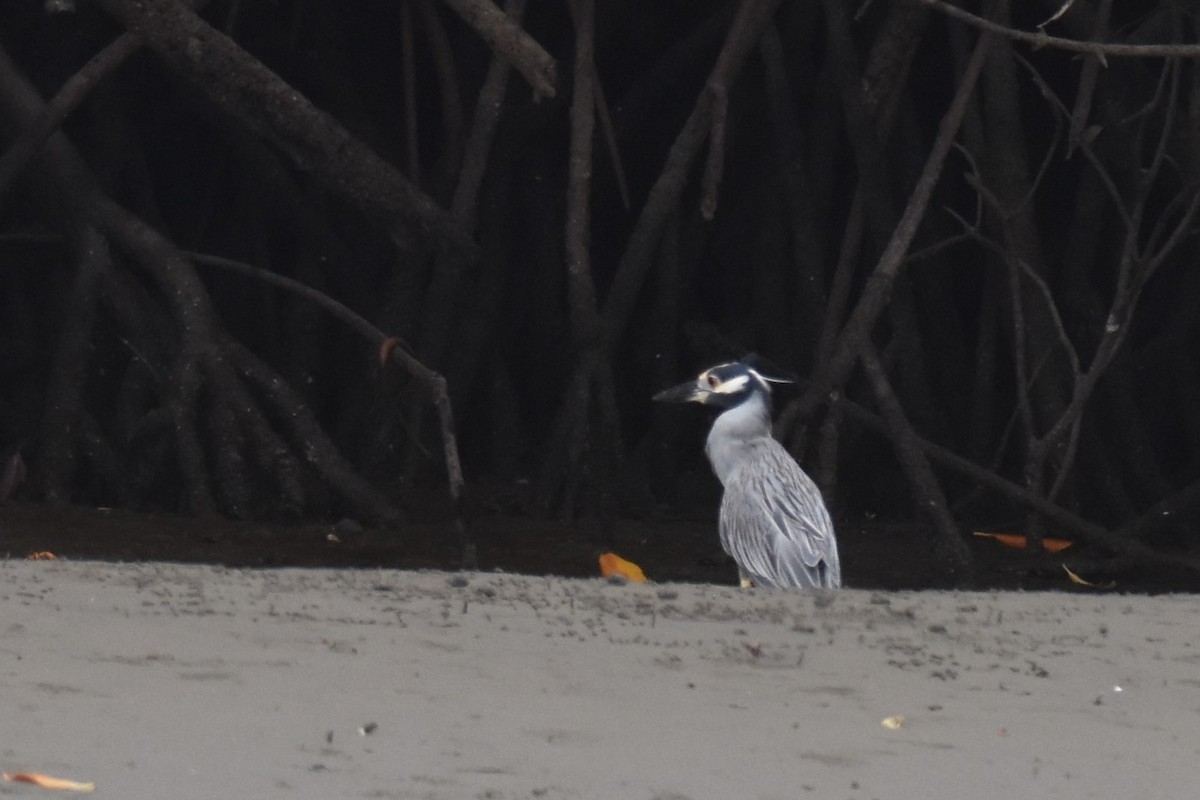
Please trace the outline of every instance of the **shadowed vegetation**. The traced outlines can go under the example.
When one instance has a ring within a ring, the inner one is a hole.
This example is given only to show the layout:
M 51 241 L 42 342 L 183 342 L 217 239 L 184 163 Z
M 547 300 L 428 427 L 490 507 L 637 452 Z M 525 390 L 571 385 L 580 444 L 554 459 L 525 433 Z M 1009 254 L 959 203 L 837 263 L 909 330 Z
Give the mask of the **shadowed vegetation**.
M 1160 564 L 1200 570 L 1200 343 L 1197 232 L 1200 189 L 1200 14 L 1186 2 L 942 3 L 937 0 L 680 2 L 405 0 L 378 3 L 103 0 L 9 4 L 0 13 L 0 456 L 29 465 L 18 499 L 256 519 L 343 517 L 390 523 L 438 504 L 466 537 L 463 515 L 503 512 L 595 521 L 599 542 L 617 518 L 712 506 L 716 491 L 700 451 L 701 420 L 650 406 L 650 394 L 711 364 L 756 351 L 798 381 L 777 395 L 778 435 L 820 483 L 840 524 L 921 521 L 938 567 L 950 582 L 971 582 L 970 530 L 1080 539 L 1096 571 Z

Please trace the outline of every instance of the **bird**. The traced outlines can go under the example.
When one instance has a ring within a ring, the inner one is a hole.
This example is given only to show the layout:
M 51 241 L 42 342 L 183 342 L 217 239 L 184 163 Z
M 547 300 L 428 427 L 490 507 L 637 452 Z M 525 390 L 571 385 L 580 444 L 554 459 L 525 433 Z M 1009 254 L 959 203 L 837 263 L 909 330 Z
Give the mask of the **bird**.
M 724 550 L 737 563 L 742 586 L 833 588 L 841 587 L 841 571 L 835 531 L 819 488 L 771 433 L 771 384 L 792 382 L 763 375 L 747 359 L 709 367 L 695 379 L 655 394 L 652 399 L 659 402 L 695 402 L 720 409 L 707 436 L 705 452 L 723 489 L 719 518 L 719 536 Z

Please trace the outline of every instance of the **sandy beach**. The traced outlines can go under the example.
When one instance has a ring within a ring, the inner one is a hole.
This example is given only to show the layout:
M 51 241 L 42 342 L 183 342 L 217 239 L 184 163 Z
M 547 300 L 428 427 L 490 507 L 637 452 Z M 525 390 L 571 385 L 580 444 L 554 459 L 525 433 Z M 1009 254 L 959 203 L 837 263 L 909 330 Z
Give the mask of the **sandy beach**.
M 630 585 L 502 574 L 345 570 L 240 570 L 206 566 L 0 561 L 0 766 L 95 782 L 97 796 L 124 798 L 695 798 L 829 798 L 1194 797 L 1200 771 L 1200 644 L 1195 643 L 1200 598 L 1034 593 L 774 592 L 685 584 Z M 0 783 L 0 796 L 54 796 L 39 787 Z

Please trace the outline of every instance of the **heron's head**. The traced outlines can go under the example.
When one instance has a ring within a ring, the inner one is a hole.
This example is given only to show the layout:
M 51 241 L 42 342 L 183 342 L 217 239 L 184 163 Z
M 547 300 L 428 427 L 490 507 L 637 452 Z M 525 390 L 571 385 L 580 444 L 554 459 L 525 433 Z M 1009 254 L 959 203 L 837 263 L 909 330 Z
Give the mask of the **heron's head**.
M 662 391 L 653 396 L 653 400 L 661 402 L 694 402 L 726 409 L 739 405 L 757 394 L 769 401 L 772 383 L 790 383 L 791 381 L 764 375 L 744 361 L 716 365 L 702 372 L 696 379 Z

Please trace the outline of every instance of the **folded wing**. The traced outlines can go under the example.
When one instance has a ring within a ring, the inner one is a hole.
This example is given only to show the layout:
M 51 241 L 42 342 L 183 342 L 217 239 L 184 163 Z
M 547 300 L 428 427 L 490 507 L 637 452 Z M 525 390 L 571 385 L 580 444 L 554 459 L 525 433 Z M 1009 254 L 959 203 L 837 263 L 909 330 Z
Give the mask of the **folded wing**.
M 777 441 L 764 437 L 751 445 L 756 451 L 729 475 L 725 485 L 720 515 L 721 544 L 756 585 L 772 587 L 840 587 L 840 564 L 832 525 L 818 488 Z

